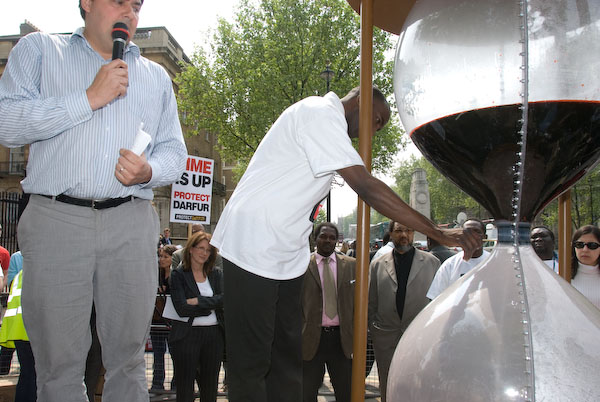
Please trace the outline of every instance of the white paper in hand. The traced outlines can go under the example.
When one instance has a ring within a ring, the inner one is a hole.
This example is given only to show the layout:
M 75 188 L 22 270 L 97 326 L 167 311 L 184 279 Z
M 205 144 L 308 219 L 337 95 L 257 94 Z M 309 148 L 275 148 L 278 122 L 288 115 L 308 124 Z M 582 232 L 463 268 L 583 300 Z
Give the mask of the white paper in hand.
M 132 145 L 131 151 L 137 155 L 141 155 L 151 141 L 151 136 L 143 130 L 143 123 L 140 123 L 140 126 L 136 135 L 133 146 Z

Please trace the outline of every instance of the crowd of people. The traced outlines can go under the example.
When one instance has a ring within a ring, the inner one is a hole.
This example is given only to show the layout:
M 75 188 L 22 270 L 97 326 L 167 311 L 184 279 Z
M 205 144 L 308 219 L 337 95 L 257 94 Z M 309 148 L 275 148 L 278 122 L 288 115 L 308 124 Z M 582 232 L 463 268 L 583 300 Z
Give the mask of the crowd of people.
M 9 147 L 29 146 L 27 174 L 20 186 L 30 199 L 18 222 L 20 271 L 9 279 L 11 291 L 0 333 L 2 348 L 16 347 L 22 366 L 18 387 L 19 401 L 82 402 L 92 398 L 99 360 L 105 368 L 103 402 L 148 402 L 145 349 L 158 291 L 167 300 L 162 315 L 171 321 L 168 342 L 155 341 L 152 388 L 164 387 L 164 355 L 168 347 L 173 363 L 177 402 L 192 402 L 196 381 L 203 402 L 215 401 L 219 368 L 226 352 L 228 397 L 229 401 L 283 402 L 314 401 L 326 366 L 329 371 L 338 401 L 348 399 L 355 261 L 334 252 L 337 230 L 331 223 L 313 228 L 315 209 L 327 194 L 337 173 L 366 203 L 391 220 L 388 243 L 372 261 L 369 288 L 369 325 L 378 364 L 383 401 L 389 364 L 395 344 L 414 316 L 437 294 L 486 255 L 481 252 L 484 229 L 476 219 L 462 228 L 444 229 L 410 207 L 390 187 L 370 174 L 351 141 L 360 131 L 375 134 L 389 122 L 392 108 L 378 88 L 354 88 L 341 98 L 335 92 L 303 99 L 285 109 L 261 141 L 218 221 L 212 236 L 198 229 L 181 250 L 173 250 L 170 230 L 164 230 L 159 241 L 159 218 L 153 206 L 153 188 L 170 185 L 184 173 L 187 156 L 171 78 L 163 68 L 142 56 L 139 47 L 130 41 L 136 30 L 144 0 L 79 0 L 79 10 L 85 25 L 69 35 L 35 32 L 22 37 L 12 50 L 0 81 L 0 144 Z M 572 284 L 597 302 L 590 284 L 598 283 L 598 232 L 584 228 L 577 231 L 572 248 L 577 261 Z M 429 237 L 438 255 L 413 247 L 415 230 Z M 141 153 L 131 150 L 141 127 L 152 140 Z M 463 252 L 442 262 L 444 246 L 460 246 Z M 314 231 L 317 252 L 312 256 L 308 236 Z M 0 252 L 1 273 L 8 263 Z
M 455 282 L 489 257 L 490 253 L 482 247 L 487 238 L 485 223 L 471 217 L 462 225 L 478 235 L 479 242 L 470 259 L 465 260 L 464 250 L 458 252 L 429 239 L 426 251 L 414 246 L 414 230 L 397 222 L 389 222 L 384 246 L 370 252 L 370 276 L 368 308 L 369 336 L 372 340 L 378 371 L 381 398 L 385 402 L 388 370 L 398 341 L 410 323 L 423 308 Z M 302 277 L 301 294 L 302 330 L 302 401 L 315 402 L 327 369 L 337 402 L 349 401 L 351 387 L 354 287 L 356 276 L 356 261 L 347 242 L 338 243 L 339 231 L 335 224 L 327 222 L 315 226 L 313 234 L 314 246 L 307 269 Z M 596 226 L 586 225 L 573 234 L 573 286 L 600 309 L 600 231 Z M 193 386 L 194 375 L 201 393 L 207 387 L 216 394 L 218 372 L 224 344 L 223 319 L 210 321 L 214 325 L 220 325 L 220 339 L 209 338 L 210 349 L 218 354 L 203 356 L 211 362 L 211 370 L 198 370 L 203 364 L 200 355 L 186 354 L 187 368 L 181 368 L 181 362 L 175 364 L 175 371 L 188 370 L 187 387 Z M 544 226 L 536 226 L 531 231 L 531 246 L 547 267 L 558 273 L 555 237 L 553 231 Z M 176 304 L 182 316 L 194 317 L 202 309 L 191 310 L 181 296 Z M 222 304 L 216 304 L 210 312 L 223 314 Z M 201 293 L 202 303 L 210 301 L 211 292 Z M 176 354 L 179 335 L 169 339 L 169 348 L 174 342 Z M 181 263 L 181 258 L 169 258 L 168 263 L 175 262 L 174 269 Z M 167 262 L 161 262 L 159 266 L 162 275 Z M 202 348 L 202 341 L 192 341 L 197 348 Z M 169 250 L 175 246 L 161 245 L 161 250 Z M 192 245 L 201 238 L 193 235 Z M 183 263 L 176 272 L 183 273 Z M 174 322 L 173 326 L 178 328 L 182 324 Z M 178 251 L 185 255 L 186 247 Z M 217 289 L 224 289 L 221 282 Z M 184 347 L 194 350 L 190 344 Z M 208 234 L 201 239 L 210 239 Z M 201 225 L 195 225 L 196 232 Z M 223 271 L 220 265 L 216 270 Z
M 169 324 L 168 336 L 150 331 L 153 354 L 153 372 L 151 390 L 164 390 L 165 377 L 165 354 L 168 348 L 173 364 L 171 389 L 176 391 L 178 401 L 194 401 L 194 382 L 198 388 L 201 401 L 215 401 L 217 396 L 219 372 L 225 356 L 225 331 L 223 262 L 215 247 L 209 244 L 211 237 L 200 224 L 193 224 L 190 237 L 184 247 L 162 242 L 158 242 L 157 295 L 170 295 L 174 308 L 180 319 L 159 318 L 159 322 Z M 489 257 L 489 252 L 482 248 L 486 237 L 485 225 L 479 219 L 469 219 L 462 225 L 478 235 L 479 247 L 474 250 L 470 259 L 465 260 L 463 251 L 458 252 L 430 240 L 427 251 L 415 247 L 414 229 L 393 221 L 389 222 L 385 246 L 371 252 L 368 316 L 369 330 L 377 364 L 382 401 L 386 400 L 387 375 L 396 344 L 412 320 L 427 304 L 460 278 Z M 313 235 L 315 246 L 305 273 L 301 276 L 302 348 L 302 401 L 315 402 L 327 369 L 337 401 L 350 401 L 351 384 L 354 291 L 356 260 L 351 255 L 351 249 L 338 244 L 339 233 L 336 225 L 328 222 L 315 226 Z M 572 285 L 600 309 L 600 228 L 587 224 L 574 232 L 572 240 Z M 12 339 L 21 331 L 26 335 L 23 324 L 17 325 L 8 318 L 0 331 L 1 357 L 16 348 L 21 366 L 21 372 L 16 401 L 36 401 L 36 373 L 32 351 L 27 337 Z M 530 233 L 531 247 L 548 267 L 558 273 L 555 235 L 547 226 L 535 226 Z M 10 258 L 7 283 L 14 292 L 22 286 L 22 254 L 18 250 Z M 21 301 L 12 297 L 7 309 L 14 309 Z
M 390 240 L 377 253 L 371 252 L 368 312 L 369 335 L 372 339 L 377 364 L 382 401 L 386 400 L 386 389 L 388 370 L 398 341 L 410 323 L 425 306 L 471 270 L 489 258 L 490 254 L 483 246 L 487 238 L 485 223 L 472 217 L 462 224 L 478 236 L 478 246 L 473 252 L 470 259 L 466 259 L 464 251 L 457 252 L 428 238 L 428 250 L 421 250 L 415 246 L 413 229 L 397 222 L 390 222 L 385 237 Z M 345 347 L 352 341 L 352 314 L 340 315 L 331 332 L 330 322 L 325 313 L 328 298 L 326 281 L 324 273 L 328 266 L 318 264 L 326 258 L 330 258 L 329 267 L 336 260 L 352 267 L 347 272 L 354 272 L 355 260 L 346 256 L 352 252 L 342 244 L 334 257 L 330 257 L 337 232 L 335 225 L 327 222 L 315 228 L 316 248 L 304 280 L 303 307 L 303 353 L 305 372 L 304 401 L 316 402 L 316 385 L 321 383 L 326 365 L 338 401 L 347 401 L 350 390 L 348 372 L 340 369 L 340 362 L 345 362 L 351 356 Z M 600 309 L 600 231 L 596 226 L 586 225 L 575 232 L 572 239 L 573 273 L 572 285 Z M 548 268 L 558 273 L 557 254 L 554 233 L 546 226 L 536 226 L 531 231 L 531 246 Z M 339 282 L 337 287 L 338 303 L 343 309 L 351 308 L 352 298 L 343 295 L 343 286 L 353 282 L 353 276 L 349 281 L 346 273 L 344 277 L 337 273 Z M 315 322 L 321 319 L 321 343 L 315 343 Z M 307 375 L 306 367 L 321 374 L 317 379 Z M 322 309 L 314 308 L 322 303 Z M 322 245 L 329 241 L 328 248 Z

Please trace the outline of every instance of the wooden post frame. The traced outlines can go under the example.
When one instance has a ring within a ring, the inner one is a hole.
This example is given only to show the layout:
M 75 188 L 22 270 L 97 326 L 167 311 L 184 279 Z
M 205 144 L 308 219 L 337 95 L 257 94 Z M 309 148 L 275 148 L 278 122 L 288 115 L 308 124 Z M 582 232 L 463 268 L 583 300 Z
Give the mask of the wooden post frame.
M 566 281 L 570 283 L 572 270 L 571 263 L 571 239 L 572 235 L 571 212 L 571 190 L 568 190 L 559 196 L 558 203 L 559 226 L 558 230 L 559 244 L 559 275 L 563 277 Z
M 370 228 L 370 207 L 359 197 L 357 211 L 357 258 L 354 311 L 353 359 L 352 370 L 352 391 L 351 402 L 364 402 L 365 386 L 365 376 L 367 332 L 368 295 Z M 367 169 L 371 171 L 372 129 L 372 105 L 373 101 L 372 78 L 373 28 L 373 0 L 363 0 L 361 10 L 361 46 L 359 124 L 359 153 Z
M 351 7 L 361 15 L 361 52 L 360 75 L 360 93 L 359 152 L 365 164 L 367 170 L 371 171 L 372 135 L 372 103 L 373 99 L 372 90 L 373 30 L 374 23 L 380 28 L 395 34 L 399 34 L 406 18 L 416 0 L 347 0 Z M 370 230 L 370 207 L 359 197 L 357 212 L 357 260 L 354 313 L 353 361 L 352 370 L 352 402 L 363 402 L 365 393 L 365 374 L 367 333 L 369 258 Z

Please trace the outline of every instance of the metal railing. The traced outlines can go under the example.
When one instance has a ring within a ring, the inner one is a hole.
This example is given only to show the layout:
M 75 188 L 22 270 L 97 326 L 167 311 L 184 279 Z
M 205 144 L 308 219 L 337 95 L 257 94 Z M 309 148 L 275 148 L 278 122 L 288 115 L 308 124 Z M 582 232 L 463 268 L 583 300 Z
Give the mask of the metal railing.
M 0 162 L 0 175 L 14 175 L 24 177 L 26 168 L 26 162 L 22 161 L 14 162 Z

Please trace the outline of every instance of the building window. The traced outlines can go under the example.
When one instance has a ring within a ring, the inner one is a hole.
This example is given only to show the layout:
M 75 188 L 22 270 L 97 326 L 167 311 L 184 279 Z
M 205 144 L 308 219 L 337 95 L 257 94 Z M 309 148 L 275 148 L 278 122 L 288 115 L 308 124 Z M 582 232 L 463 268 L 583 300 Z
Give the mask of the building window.
M 15 148 L 10 148 L 9 159 L 9 174 L 22 174 L 25 170 L 25 146 Z

